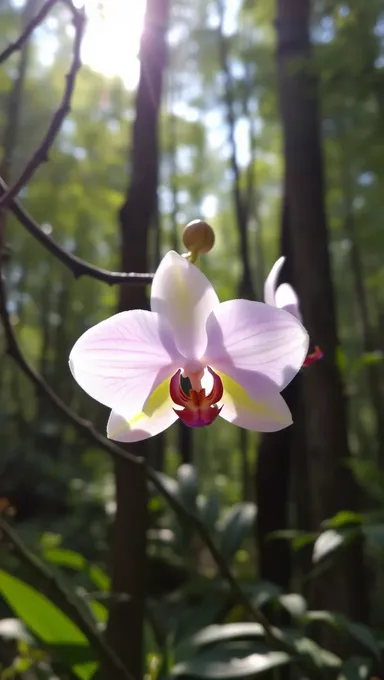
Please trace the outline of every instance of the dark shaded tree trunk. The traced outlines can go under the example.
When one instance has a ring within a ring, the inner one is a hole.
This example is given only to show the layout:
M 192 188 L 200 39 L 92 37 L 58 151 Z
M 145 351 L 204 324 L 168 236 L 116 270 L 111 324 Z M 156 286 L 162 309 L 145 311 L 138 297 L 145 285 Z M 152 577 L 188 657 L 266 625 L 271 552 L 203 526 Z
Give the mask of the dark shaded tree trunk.
M 163 74 L 166 63 L 166 34 L 168 19 L 168 0 L 148 0 L 140 51 L 141 71 L 136 102 L 136 116 L 133 129 L 133 139 L 129 191 L 120 212 L 120 219 L 122 242 L 122 270 L 148 271 L 148 241 L 151 223 L 155 217 L 158 179 L 158 138 L 157 127 L 162 87 Z M 108 640 L 133 676 L 138 680 L 142 677 L 143 643 L 143 623 L 145 599 L 146 573 L 147 486 L 144 470 L 121 460 L 115 466 L 117 508 L 112 543 L 112 591 L 125 594 L 129 597 L 125 603 L 111 605 L 107 631 Z M 127 286 L 121 286 L 119 310 L 148 307 L 144 288 Z M 130 452 L 145 457 L 148 449 L 147 441 L 129 446 Z M 107 668 L 104 676 L 109 679 Z
M 363 351 L 367 353 L 372 352 L 378 349 L 376 342 L 376 334 L 370 321 L 363 267 L 363 263 L 359 246 L 352 201 L 351 190 L 352 179 L 349 175 L 348 167 L 342 158 L 342 178 L 344 209 L 344 227 L 345 233 L 350 242 L 349 255 L 357 310 L 359 318 L 358 322 L 360 326 Z M 378 464 L 384 464 L 384 420 L 383 395 L 381 387 L 382 373 L 380 366 L 367 364 L 365 370 L 371 404 L 375 420 L 376 438 L 376 460 Z
M 273 532 L 287 529 L 289 525 L 288 509 L 291 467 L 291 453 L 295 424 L 288 428 L 277 432 L 264 434 L 261 438 L 258 452 L 255 479 L 256 499 L 258 510 L 256 522 L 256 541 L 258 552 L 259 575 L 261 579 L 273 582 L 284 590 L 288 590 L 291 579 L 291 554 L 289 542 L 284 539 L 269 540 L 269 535 Z M 283 253 L 287 258 L 283 271 L 282 280 L 292 283 L 292 264 L 289 243 L 289 216 L 287 199 L 285 194 L 283 205 L 281 230 L 282 236 L 282 247 Z M 297 413 L 298 387 L 298 377 L 286 389 L 283 395 L 289 405 L 295 422 Z
M 323 168 L 316 78 L 310 61 L 311 55 L 309 34 L 310 0 L 277 0 L 278 69 L 280 102 L 283 123 L 286 181 L 295 282 L 301 305 L 304 322 L 313 341 L 321 346 L 325 354 L 323 359 L 304 372 L 303 379 L 303 391 L 306 408 L 306 425 L 309 479 L 302 482 L 310 485 L 312 527 L 318 529 L 322 521 L 343 509 L 354 509 L 356 496 L 353 481 L 345 464 L 349 456 L 346 421 L 346 406 L 343 387 L 336 363 L 337 338 L 324 200 Z M 344 550 L 340 559 L 316 580 L 313 595 L 313 605 L 323 609 L 339 610 L 357 619 L 365 619 L 367 612 L 367 606 L 361 545 L 356 542 L 349 548 Z

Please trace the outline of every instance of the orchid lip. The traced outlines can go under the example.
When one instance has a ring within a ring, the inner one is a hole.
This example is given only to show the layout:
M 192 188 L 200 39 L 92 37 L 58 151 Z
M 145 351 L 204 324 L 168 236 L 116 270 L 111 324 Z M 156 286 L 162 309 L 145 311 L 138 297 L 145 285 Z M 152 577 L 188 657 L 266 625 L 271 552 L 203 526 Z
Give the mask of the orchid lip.
M 223 406 L 218 407 L 218 403 L 222 399 L 223 393 L 223 385 L 221 379 L 209 366 L 207 369 L 213 378 L 213 385 L 211 390 L 207 395 L 204 388 L 201 387 L 201 376 L 196 374 L 186 375 L 185 369 L 182 376 L 190 378 L 191 384 L 188 394 L 184 391 L 180 378 L 183 372 L 179 369 L 170 380 L 170 396 L 175 405 L 182 408 L 172 408 L 181 421 L 189 427 L 202 427 L 210 424 L 217 418 Z
M 317 361 L 323 358 L 324 354 L 320 348 L 320 347 L 316 345 L 313 352 L 308 353 L 304 361 L 303 366 L 307 367 L 310 366 Z

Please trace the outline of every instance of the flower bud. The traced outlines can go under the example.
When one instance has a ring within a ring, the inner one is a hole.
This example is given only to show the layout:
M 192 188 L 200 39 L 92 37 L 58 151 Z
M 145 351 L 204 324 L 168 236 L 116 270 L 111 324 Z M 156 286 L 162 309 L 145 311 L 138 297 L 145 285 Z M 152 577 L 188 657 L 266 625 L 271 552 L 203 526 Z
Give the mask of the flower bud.
M 207 253 L 213 248 L 215 239 L 214 231 L 211 226 L 204 221 L 196 219 L 191 222 L 184 228 L 182 240 L 185 247 L 192 253 L 196 255 Z

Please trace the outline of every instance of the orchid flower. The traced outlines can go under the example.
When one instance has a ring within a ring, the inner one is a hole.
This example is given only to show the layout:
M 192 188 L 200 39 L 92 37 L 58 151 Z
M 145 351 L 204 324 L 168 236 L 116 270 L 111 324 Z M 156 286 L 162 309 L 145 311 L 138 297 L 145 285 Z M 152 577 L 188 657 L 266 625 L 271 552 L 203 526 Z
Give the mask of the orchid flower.
M 274 264 L 265 282 L 264 289 L 264 300 L 266 304 L 285 310 L 294 316 L 300 321 L 302 321 L 300 309 L 299 300 L 296 293 L 291 285 L 287 283 L 283 283 L 277 286 L 280 273 L 285 261 L 285 257 L 281 256 Z M 303 364 L 304 366 L 308 366 L 315 362 L 323 357 L 323 353 L 320 348 L 316 345 L 313 352 L 308 353 Z
M 121 312 L 87 330 L 76 342 L 70 354 L 70 368 L 78 384 L 93 398 L 112 409 L 107 426 L 107 437 L 122 442 L 139 441 L 162 432 L 178 419 L 190 427 L 211 424 L 218 416 L 247 430 L 274 431 L 287 427 L 292 421 L 290 412 L 280 393 L 299 371 L 307 354 L 308 336 L 300 321 L 286 312 L 262 303 L 245 300 L 232 300 L 220 303 L 213 286 L 199 268 L 175 252 L 169 252 L 162 260 L 154 276 L 151 291 L 151 311 L 137 310 Z

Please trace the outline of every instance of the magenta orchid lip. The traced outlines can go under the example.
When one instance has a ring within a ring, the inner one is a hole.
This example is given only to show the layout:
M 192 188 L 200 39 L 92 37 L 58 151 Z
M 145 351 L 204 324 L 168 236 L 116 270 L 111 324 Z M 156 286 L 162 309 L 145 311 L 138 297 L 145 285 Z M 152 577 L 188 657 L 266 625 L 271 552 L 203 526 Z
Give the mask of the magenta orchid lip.
M 201 384 L 201 377 L 196 376 L 197 380 L 199 384 L 193 387 L 193 381 L 191 381 L 192 386 L 187 395 L 180 382 L 181 371 L 180 368 L 170 381 L 170 393 L 172 401 L 182 409 L 175 408 L 174 410 L 179 419 L 186 425 L 190 427 L 200 427 L 211 424 L 219 415 L 222 408 L 217 405 L 222 399 L 224 390 L 222 382 L 219 376 L 208 366 L 207 369 L 213 379 L 213 384 L 212 388 L 208 394 Z M 185 375 L 190 378 L 196 377 Z

